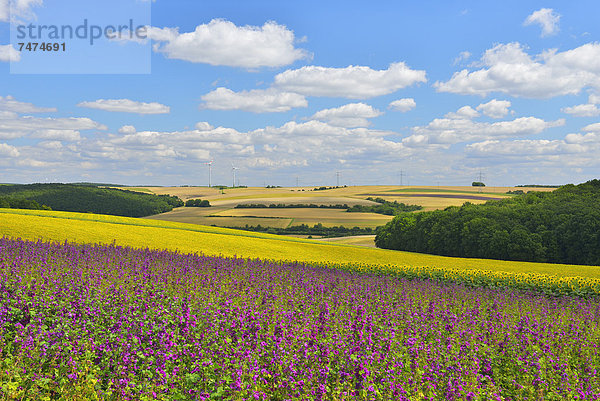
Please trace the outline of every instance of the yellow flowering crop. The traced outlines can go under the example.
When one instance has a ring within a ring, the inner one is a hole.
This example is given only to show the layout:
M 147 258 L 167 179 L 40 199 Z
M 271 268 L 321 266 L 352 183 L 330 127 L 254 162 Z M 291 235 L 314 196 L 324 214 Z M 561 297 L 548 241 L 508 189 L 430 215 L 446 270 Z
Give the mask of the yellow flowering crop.
M 459 282 L 474 285 L 544 288 L 550 293 L 600 293 L 600 267 L 458 258 L 376 249 L 220 228 L 162 221 L 80 213 L 30 210 L 0 209 L 0 236 L 34 240 L 65 241 L 83 243 L 112 243 L 139 248 L 176 250 L 187 253 L 202 253 L 208 255 L 237 256 L 252 258 L 314 262 L 332 267 L 347 268 L 367 272 L 372 272 Z

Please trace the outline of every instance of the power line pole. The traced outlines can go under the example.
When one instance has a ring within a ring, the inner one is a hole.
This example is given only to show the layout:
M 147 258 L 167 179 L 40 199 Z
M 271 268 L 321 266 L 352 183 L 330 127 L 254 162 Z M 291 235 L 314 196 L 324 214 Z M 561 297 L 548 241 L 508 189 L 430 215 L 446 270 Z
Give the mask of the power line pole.
M 296 187 L 300 186 L 299 185 L 299 178 L 300 177 L 296 176 Z
M 400 185 L 403 186 L 403 183 L 404 173 L 402 169 L 400 172 Z
M 479 181 L 482 185 L 483 183 L 484 176 L 481 170 L 479 170 Z M 478 192 L 482 192 L 482 186 L 479 186 L 479 188 Z
M 340 185 L 340 172 L 338 172 L 340 171 L 336 172 L 337 183 L 337 187 L 341 186 Z

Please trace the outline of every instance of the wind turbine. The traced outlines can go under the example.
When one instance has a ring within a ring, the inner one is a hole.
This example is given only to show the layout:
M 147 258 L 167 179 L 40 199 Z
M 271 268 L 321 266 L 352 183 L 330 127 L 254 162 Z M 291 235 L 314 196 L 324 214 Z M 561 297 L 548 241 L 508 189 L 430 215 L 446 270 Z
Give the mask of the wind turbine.
M 211 182 L 212 168 L 213 160 L 210 161 L 203 164 L 210 166 L 209 167 L 209 189 L 211 186 Z
M 232 162 L 233 183 L 233 188 L 237 187 L 236 186 L 236 170 L 239 170 L 239 168 L 235 167 Z

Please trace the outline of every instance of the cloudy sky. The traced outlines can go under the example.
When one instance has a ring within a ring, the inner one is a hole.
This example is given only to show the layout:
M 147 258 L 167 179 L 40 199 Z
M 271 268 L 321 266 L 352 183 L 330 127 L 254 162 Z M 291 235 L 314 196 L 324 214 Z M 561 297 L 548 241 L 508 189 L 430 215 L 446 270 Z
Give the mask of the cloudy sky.
M 67 42 L 68 49 L 46 63 L 27 50 L 20 51 L 14 27 L 44 21 L 58 14 L 65 17 L 58 0 L 0 0 L 0 182 L 64 182 L 87 181 L 142 185 L 208 185 L 208 161 L 213 160 L 213 184 L 231 184 L 233 164 L 241 185 L 335 185 L 337 171 L 343 184 L 469 185 L 481 172 L 487 185 L 558 184 L 583 181 L 600 176 L 600 26 L 597 21 L 600 10 L 597 0 L 571 2 L 557 1 L 301 1 L 159 0 L 145 3 L 151 11 L 151 22 L 145 27 L 146 37 L 104 41 L 120 50 L 117 56 L 106 56 L 101 46 Z M 84 51 L 86 63 L 77 63 L 67 56 Z M 90 25 L 99 14 L 89 5 Z M 69 23 L 80 22 L 81 10 Z M 141 72 L 120 70 L 135 66 Z M 134 65 L 126 55 L 135 55 Z

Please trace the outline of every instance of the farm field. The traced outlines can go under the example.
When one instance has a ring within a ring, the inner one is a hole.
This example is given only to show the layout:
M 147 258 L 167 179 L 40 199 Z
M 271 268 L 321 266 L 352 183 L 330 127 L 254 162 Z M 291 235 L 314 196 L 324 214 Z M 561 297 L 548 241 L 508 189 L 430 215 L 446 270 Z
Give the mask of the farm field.
M 331 238 L 326 238 L 318 239 L 321 241 L 338 244 L 354 245 L 375 248 L 374 239 L 375 241 L 375 235 L 362 235 L 358 236 L 339 237 Z
M 217 188 L 197 187 L 143 187 L 138 190 L 150 191 L 159 195 L 174 195 L 186 200 L 196 198 L 208 199 L 213 206 L 204 211 L 185 211 L 177 210 L 149 217 L 153 219 L 227 227 L 242 227 L 247 224 L 281 228 L 286 226 L 283 221 L 274 220 L 273 217 L 282 217 L 293 219 L 289 224 L 293 225 L 306 224 L 311 226 L 320 223 L 328 227 L 341 225 L 345 227 L 376 227 L 384 224 L 391 219 L 381 214 L 369 213 L 359 218 L 352 213 L 340 214 L 341 210 L 321 210 L 315 212 L 323 214 L 317 216 L 311 211 L 306 211 L 302 217 L 294 209 L 270 210 L 234 209 L 237 204 L 270 204 L 274 203 L 330 205 L 334 204 L 363 205 L 375 205 L 366 197 L 382 197 L 386 200 L 419 205 L 423 206 L 424 211 L 443 209 L 449 206 L 460 206 L 466 202 L 483 203 L 487 200 L 511 197 L 505 193 L 511 190 L 551 190 L 547 188 L 529 188 L 495 187 L 483 189 L 481 193 L 477 187 L 430 187 L 371 186 L 356 186 L 314 191 L 313 187 L 293 188 L 226 188 L 222 194 Z M 254 219 L 241 222 L 235 216 L 262 216 L 262 219 Z M 208 215 L 221 215 L 219 219 L 207 218 Z
M 145 219 L 166 221 L 195 224 L 211 226 L 214 225 L 220 227 L 244 227 L 245 225 L 254 226 L 260 224 L 263 226 L 282 228 L 288 227 L 292 222 L 293 218 L 253 218 L 235 217 L 237 218 L 218 216 L 218 213 L 233 210 L 229 208 L 220 206 L 206 208 L 194 207 L 187 207 L 177 208 L 170 212 L 147 217 Z
M 56 244 L 0 239 L 0 333 L 0 395 L 5 399 L 200 399 L 261 400 L 284 399 L 444 400 L 573 399 L 600 399 L 600 382 L 598 378 L 600 330 L 600 305 L 597 300 L 568 297 L 554 298 L 503 289 L 468 288 L 461 285 L 395 278 L 389 275 L 358 274 L 350 270 L 328 269 L 295 262 L 282 263 L 234 258 L 212 257 L 110 246 Z
M 320 223 L 324 226 L 345 226 L 352 227 L 356 226 L 361 227 L 375 227 L 383 225 L 394 217 L 372 213 L 349 213 L 344 210 L 336 209 L 316 209 L 312 208 L 304 209 L 284 209 L 286 208 L 279 209 L 275 208 L 271 209 L 230 209 L 212 214 L 215 216 L 222 216 L 233 217 L 236 219 L 248 216 L 255 216 L 263 218 L 269 218 L 274 217 L 281 218 L 292 218 L 291 224 L 295 225 L 306 224 L 311 226 Z
M 421 211 L 430 211 L 444 209 L 450 206 L 461 206 L 467 201 L 476 204 L 486 203 L 484 200 L 471 200 L 451 198 L 418 197 L 409 197 L 393 194 L 386 195 L 384 194 L 380 194 L 377 196 L 384 196 L 384 199 L 391 202 L 395 201 L 407 204 L 416 204 L 424 207 Z
M 600 267 L 522 262 L 511 262 L 496 260 L 456 258 L 370 248 L 283 236 L 165 221 L 65 212 L 0 209 L 0 236 L 36 240 L 40 239 L 48 241 L 109 244 L 115 242 L 120 245 L 141 248 L 173 250 L 217 256 L 228 256 L 336 264 L 369 265 L 407 267 L 428 267 L 453 270 L 503 272 L 511 274 L 544 274 L 559 277 L 580 277 L 600 280 Z
M 370 193 L 374 194 L 399 192 L 412 193 L 441 193 L 475 195 L 488 195 L 492 197 L 507 197 L 506 191 L 522 190 L 526 191 L 549 191 L 553 189 L 545 188 L 505 187 L 485 187 L 480 191 L 478 187 L 465 186 L 461 187 L 449 186 L 354 186 L 315 191 L 310 187 L 295 187 L 273 188 L 252 187 L 248 188 L 225 188 L 223 195 L 218 188 L 198 187 L 139 187 L 138 190 L 149 191 L 161 195 L 171 195 L 178 196 L 184 200 L 194 198 L 204 198 L 212 201 L 248 199 L 284 199 L 292 197 L 303 199 L 309 198 L 320 199 L 334 198 L 341 199 L 365 199 L 363 194 Z M 136 188 L 127 188 L 134 191 Z
M 229 207 L 241 204 L 260 204 L 269 205 L 275 203 L 280 203 L 292 205 L 295 204 L 308 204 L 327 205 L 348 204 L 349 206 L 360 205 L 373 205 L 377 203 L 365 199 L 339 196 L 298 196 L 295 194 L 288 196 L 265 197 L 264 195 L 244 195 L 222 199 L 218 199 L 210 203 L 220 207 Z

